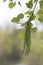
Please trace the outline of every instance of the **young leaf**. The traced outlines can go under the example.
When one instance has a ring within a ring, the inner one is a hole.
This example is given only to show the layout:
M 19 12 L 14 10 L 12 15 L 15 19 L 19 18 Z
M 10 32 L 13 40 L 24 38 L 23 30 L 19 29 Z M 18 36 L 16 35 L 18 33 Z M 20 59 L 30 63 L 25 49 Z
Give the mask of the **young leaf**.
M 17 18 L 22 19 L 24 16 L 22 13 L 18 15 Z
M 30 0 L 30 1 L 26 3 L 26 5 L 28 8 L 32 8 L 33 5 L 32 0 Z
M 19 21 L 19 19 L 15 17 L 11 20 L 11 22 L 15 22 L 18 23 Z
M 37 12 L 38 20 L 41 22 L 43 22 L 43 11 L 41 10 L 39 10 L 38 14 Z
M 11 2 L 10 2 L 8 6 L 10 6 L 8 7 L 12 9 L 16 4 L 16 1 L 15 3 Z
M 20 14 L 16 17 L 15 17 L 10 21 L 18 23 L 20 20 L 21 19 L 25 16 L 21 13 L 22 14 Z
M 43 22 L 43 17 L 39 17 L 38 20 L 41 22 Z
M 21 4 L 18 0 L 18 3 L 21 7 Z
M 3 0 L 4 3 L 6 0 Z

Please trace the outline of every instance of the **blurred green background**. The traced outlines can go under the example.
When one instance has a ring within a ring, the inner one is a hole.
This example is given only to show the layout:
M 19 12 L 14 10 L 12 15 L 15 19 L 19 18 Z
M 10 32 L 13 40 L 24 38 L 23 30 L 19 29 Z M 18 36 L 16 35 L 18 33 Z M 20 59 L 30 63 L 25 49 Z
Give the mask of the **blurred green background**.
M 16 31 L 16 33 L 14 32 L 4 31 L 0 31 L 0 65 L 43 65 L 43 31 L 34 33 L 31 33 L 31 50 L 28 56 L 25 56 L 23 53 L 22 55 L 23 45 L 24 37 L 24 33 L 20 31 Z

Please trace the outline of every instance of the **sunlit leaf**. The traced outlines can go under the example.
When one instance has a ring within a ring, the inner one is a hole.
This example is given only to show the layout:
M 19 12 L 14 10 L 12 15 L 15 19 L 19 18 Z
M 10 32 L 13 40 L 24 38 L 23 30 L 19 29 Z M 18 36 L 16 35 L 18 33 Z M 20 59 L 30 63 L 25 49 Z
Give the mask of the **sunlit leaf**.
M 41 16 L 37 19 L 41 22 L 43 22 L 43 17 Z
M 33 5 L 32 0 L 30 0 L 30 1 L 26 3 L 26 5 L 28 8 L 32 8 Z
M 25 16 L 21 13 L 22 14 L 20 14 L 16 17 L 15 17 L 10 21 L 18 23 L 20 20 L 21 19 Z
M 18 23 L 19 21 L 19 19 L 15 17 L 11 20 L 11 22 L 15 22 Z
M 10 6 L 8 7 L 12 9 L 16 4 L 16 1 L 15 3 L 11 2 L 10 2 L 8 6 Z
M 4 3 L 6 0 L 3 0 Z
M 40 22 L 43 22 L 43 11 L 41 10 L 39 10 L 39 12 L 37 14 L 38 17 L 37 17 Z
M 24 16 L 21 12 L 17 17 L 17 18 L 21 19 L 25 17 Z
M 21 4 L 18 0 L 18 3 L 21 7 Z

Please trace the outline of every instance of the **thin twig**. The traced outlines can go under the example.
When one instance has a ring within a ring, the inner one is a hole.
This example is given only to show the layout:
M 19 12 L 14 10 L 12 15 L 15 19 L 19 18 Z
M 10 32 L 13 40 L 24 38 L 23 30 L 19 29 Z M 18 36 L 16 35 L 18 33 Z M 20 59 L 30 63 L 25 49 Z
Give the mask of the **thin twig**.
M 36 7 L 38 0 L 37 0 L 33 10 L 32 12 L 33 13 Z M 29 18 L 29 21 L 31 19 L 32 15 L 33 14 L 31 14 Z M 28 21 L 23 24 L 21 24 L 21 26 L 25 25 Z

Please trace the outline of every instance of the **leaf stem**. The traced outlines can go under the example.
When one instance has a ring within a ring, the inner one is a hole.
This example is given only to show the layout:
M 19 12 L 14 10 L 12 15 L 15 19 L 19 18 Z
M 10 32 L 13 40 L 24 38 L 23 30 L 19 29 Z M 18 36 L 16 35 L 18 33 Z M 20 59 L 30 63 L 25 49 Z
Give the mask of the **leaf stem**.
M 32 15 L 32 14 L 34 11 L 36 7 L 38 0 L 37 0 L 33 10 L 29 18 L 29 20 L 31 19 Z M 20 25 L 23 26 L 28 22 L 28 21 L 22 24 Z

